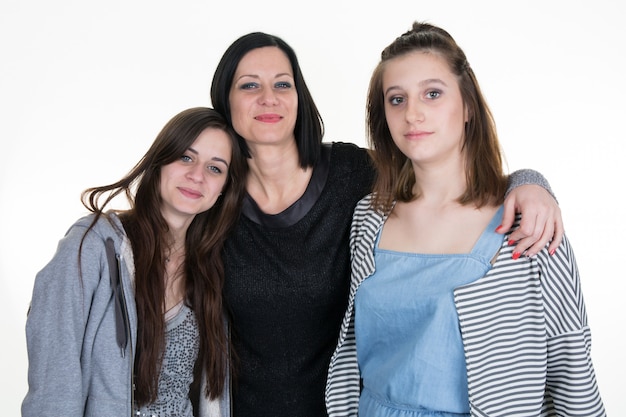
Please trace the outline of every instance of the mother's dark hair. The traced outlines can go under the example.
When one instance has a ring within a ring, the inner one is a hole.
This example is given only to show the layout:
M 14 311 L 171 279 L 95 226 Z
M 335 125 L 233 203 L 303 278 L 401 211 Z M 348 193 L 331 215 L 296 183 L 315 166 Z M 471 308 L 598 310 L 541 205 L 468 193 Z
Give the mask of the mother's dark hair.
M 253 32 L 242 36 L 233 42 L 224 53 L 215 71 L 210 91 L 212 106 L 223 115 L 232 127 L 232 119 L 229 95 L 232 86 L 235 73 L 242 58 L 252 50 L 265 47 L 276 47 L 285 53 L 291 64 L 298 101 L 297 117 L 294 132 L 299 154 L 299 162 L 302 167 L 314 166 L 319 159 L 324 131 L 323 121 L 304 79 L 294 50 L 284 41 L 279 37 L 261 32 Z M 250 153 L 244 138 L 238 135 L 240 145 L 245 156 L 249 158 Z

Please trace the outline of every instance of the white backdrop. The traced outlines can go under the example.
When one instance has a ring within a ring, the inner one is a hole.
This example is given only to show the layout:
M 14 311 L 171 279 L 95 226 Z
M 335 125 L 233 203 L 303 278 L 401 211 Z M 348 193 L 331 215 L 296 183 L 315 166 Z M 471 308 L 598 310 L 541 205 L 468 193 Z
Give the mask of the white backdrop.
M 369 5 L 362 1 L 323 0 L 307 3 L 272 1 L 113 0 L 105 2 L 81 0 L 0 0 L 0 296 L 1 354 L 0 367 L 0 400 L 2 415 L 17 416 L 28 385 L 24 325 L 35 273 L 49 260 L 67 227 L 85 212 L 78 199 L 83 188 L 117 181 L 142 156 L 165 121 L 184 108 L 209 104 L 209 86 L 215 66 L 226 47 L 238 36 L 257 29 L 281 36 L 296 49 L 306 79 L 323 116 L 327 128 L 326 141 L 349 141 L 364 145 L 364 101 L 369 77 L 383 47 L 410 27 L 413 20 L 425 20 L 446 28 L 465 50 L 495 115 L 510 171 L 520 168 L 534 168 L 546 175 L 559 199 L 567 232 L 577 255 L 593 338 L 592 354 L 600 387 L 609 416 L 626 415 L 624 392 L 625 312 L 621 304 L 626 274 L 619 260 L 618 240 L 626 235 L 621 208 L 626 135 L 623 128 L 626 93 L 624 47 L 626 33 L 618 0 L 575 1 L 563 0 L 519 2 L 483 1 L 387 1 Z

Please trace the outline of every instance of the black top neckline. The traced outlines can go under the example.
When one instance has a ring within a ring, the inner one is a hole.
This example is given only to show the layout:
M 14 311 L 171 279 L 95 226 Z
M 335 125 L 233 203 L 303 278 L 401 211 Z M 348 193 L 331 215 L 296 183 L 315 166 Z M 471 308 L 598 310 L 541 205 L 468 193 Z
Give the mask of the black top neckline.
M 321 156 L 317 165 L 313 168 L 313 172 L 311 178 L 303 195 L 295 202 L 290 206 L 281 212 L 276 214 L 268 214 L 262 211 L 250 195 L 246 192 L 242 205 L 242 214 L 254 222 L 266 227 L 281 228 L 292 226 L 304 217 L 313 206 L 321 194 L 326 182 L 328 175 L 330 163 L 331 145 L 322 143 Z

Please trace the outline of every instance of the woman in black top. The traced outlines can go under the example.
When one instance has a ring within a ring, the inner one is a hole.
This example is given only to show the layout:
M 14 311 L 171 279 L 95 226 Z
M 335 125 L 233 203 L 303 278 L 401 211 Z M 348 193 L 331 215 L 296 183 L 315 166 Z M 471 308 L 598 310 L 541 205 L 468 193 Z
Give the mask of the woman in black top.
M 211 104 L 226 117 L 239 136 L 240 145 L 248 157 L 247 192 L 241 217 L 232 235 L 225 244 L 225 302 L 229 310 L 232 341 L 236 355 L 233 400 L 234 416 L 305 417 L 326 416 L 324 389 L 329 361 L 335 346 L 347 300 L 350 274 L 348 244 L 349 228 L 355 203 L 369 192 L 375 175 L 367 151 L 352 144 L 343 143 L 323 144 L 323 122 L 305 82 L 293 49 L 278 37 L 257 32 L 242 36 L 227 49 L 218 66 L 211 85 Z M 552 239 L 551 246 L 557 247 L 563 232 L 559 208 L 542 176 L 532 170 L 512 174 L 513 182 L 540 184 L 544 186 L 528 185 L 511 191 L 501 229 L 503 233 L 511 226 L 516 209 L 537 222 L 524 225 L 511 236 L 517 243 L 517 251 L 532 255 Z

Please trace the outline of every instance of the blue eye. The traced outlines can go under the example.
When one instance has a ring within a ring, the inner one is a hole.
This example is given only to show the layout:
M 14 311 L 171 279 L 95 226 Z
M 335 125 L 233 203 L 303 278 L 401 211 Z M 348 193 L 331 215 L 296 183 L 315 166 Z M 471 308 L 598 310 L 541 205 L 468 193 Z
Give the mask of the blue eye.
M 253 89 L 258 88 L 258 84 L 257 83 L 249 82 L 247 83 L 245 83 L 240 86 L 240 89 L 245 90 Z
M 284 81 L 280 81 L 282 82 L 278 82 L 275 84 L 275 88 L 284 89 L 288 89 L 292 87 L 292 84 L 288 82 Z
M 217 174 L 221 174 L 223 172 L 222 169 L 216 166 L 209 166 L 208 169 L 213 172 Z
M 188 162 L 192 161 L 192 158 L 190 156 L 186 155 L 182 155 L 180 158 L 180 160 L 184 162 Z
M 426 96 L 430 99 L 434 99 L 438 98 L 441 94 L 441 92 L 436 90 L 431 91 L 427 92 Z

